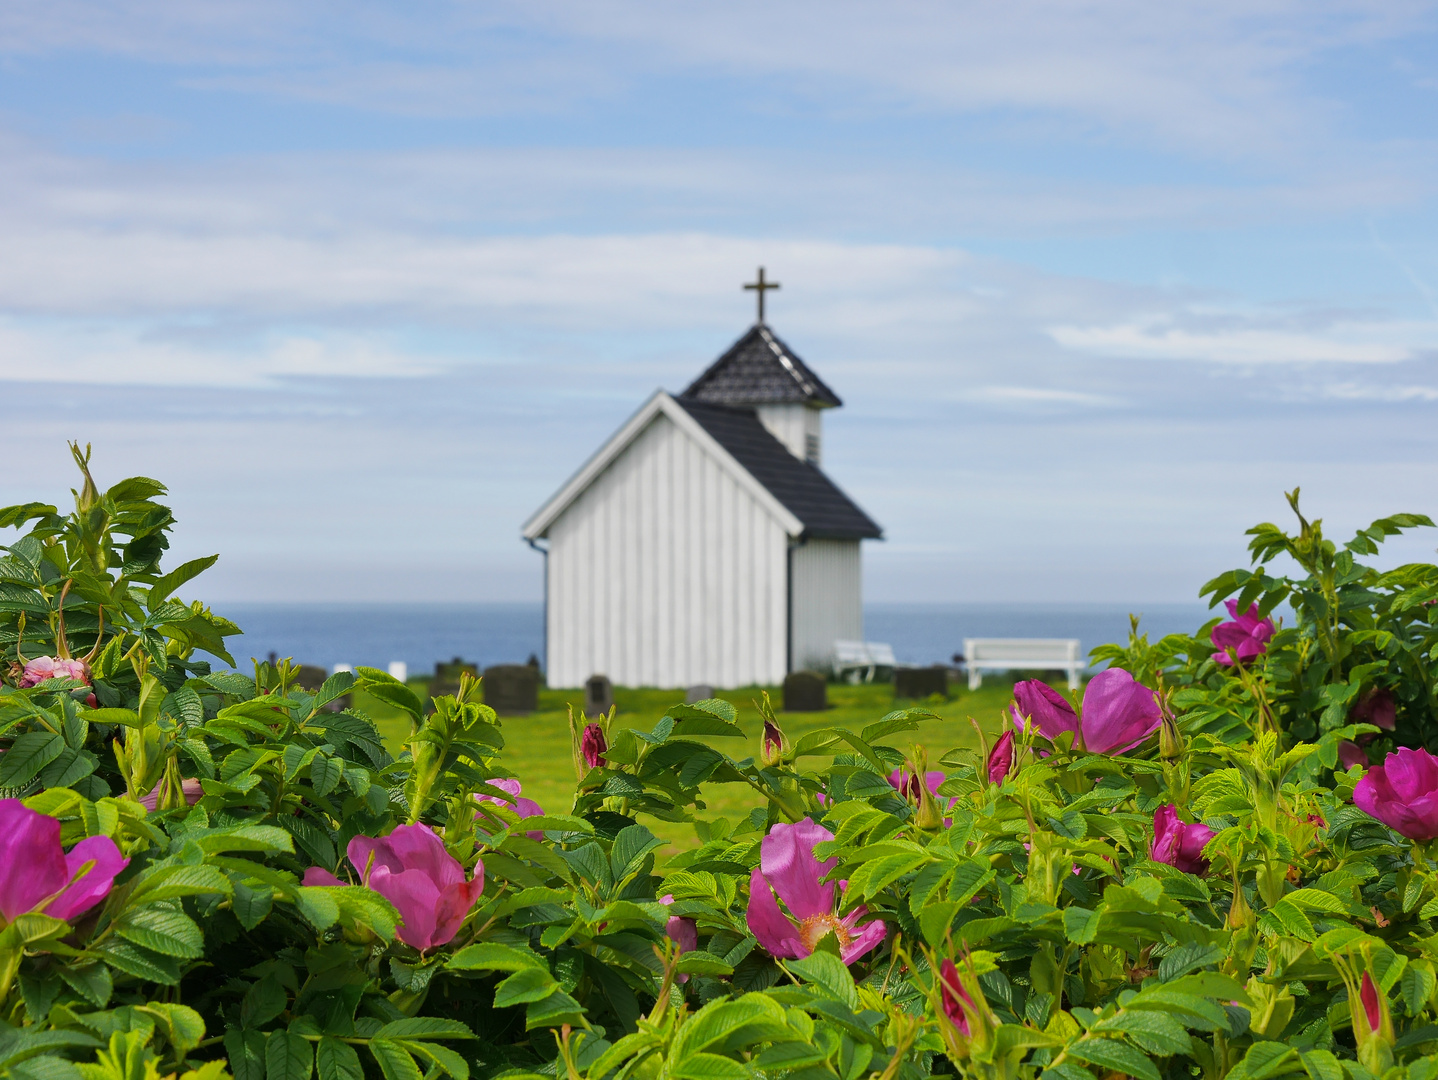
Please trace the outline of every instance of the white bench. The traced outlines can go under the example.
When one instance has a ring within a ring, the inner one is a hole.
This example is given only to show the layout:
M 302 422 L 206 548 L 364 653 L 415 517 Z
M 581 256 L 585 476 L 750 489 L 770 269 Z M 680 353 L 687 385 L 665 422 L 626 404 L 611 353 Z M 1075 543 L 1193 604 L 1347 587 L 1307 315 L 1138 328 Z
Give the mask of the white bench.
M 834 642 L 833 671 L 836 679 L 869 682 L 873 682 L 879 668 L 893 669 L 898 666 L 891 646 L 886 643 L 837 640 Z
M 1076 639 L 1011 638 L 1007 639 L 964 639 L 964 653 L 968 670 L 970 691 L 981 687 L 983 669 L 1021 669 L 1025 668 L 1060 669 L 1066 671 L 1070 692 L 1079 687 L 1079 673 L 1087 665 L 1081 657 L 1080 641 Z

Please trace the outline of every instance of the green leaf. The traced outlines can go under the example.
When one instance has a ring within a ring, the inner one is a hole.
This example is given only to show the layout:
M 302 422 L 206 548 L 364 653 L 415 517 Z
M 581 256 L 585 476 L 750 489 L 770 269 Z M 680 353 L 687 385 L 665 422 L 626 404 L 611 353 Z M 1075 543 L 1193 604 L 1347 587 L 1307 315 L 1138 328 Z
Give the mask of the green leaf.
M 189 866 L 181 865 L 162 866 L 139 883 L 132 897 L 132 902 L 150 902 L 177 897 L 218 893 L 230 894 L 232 890 L 231 882 L 223 872 L 213 866 L 201 865 Z
M 1345 1073 L 1335 1055 L 1326 1050 L 1314 1049 L 1315 1050 L 1299 1051 L 1299 1058 L 1311 1080 L 1343 1080 Z
M 687 1055 L 671 1069 L 669 1075 L 678 1080 L 748 1080 L 753 1075 L 744 1066 L 728 1058 L 709 1053 L 699 1053 L 691 1055 Z
M 231 908 L 237 919 L 246 930 L 252 931 L 270 914 L 273 905 L 274 889 L 266 884 L 252 887 L 242 882 L 235 882 Z
M 412 1054 L 431 1060 L 436 1065 L 455 1080 L 469 1080 L 470 1072 L 468 1064 L 462 1056 L 447 1047 L 433 1043 L 405 1041 L 400 1044 Z
M 247 1029 L 262 1027 L 283 1013 L 288 1005 L 287 991 L 274 974 L 268 974 L 249 987 L 241 1003 L 240 1016 L 240 1026 Z
M 231 1028 L 225 1035 L 223 1040 L 234 1080 L 264 1080 L 265 1072 L 265 1049 L 266 1039 L 263 1033 L 255 1031 L 243 1031 Z
M 1284 1044 L 1271 1041 L 1262 1041 L 1252 1044 L 1241 1062 L 1230 1071 L 1226 1080 L 1260 1080 L 1290 1072 L 1297 1053 Z
M 325 796 L 331 793 L 341 782 L 344 772 L 343 760 L 320 753 L 313 759 L 310 770 L 311 781 L 317 794 Z
M 1124 1073 L 1138 1080 L 1160 1080 L 1160 1074 L 1148 1057 L 1134 1048 L 1113 1039 L 1087 1037 L 1065 1047 L 1066 1054 L 1079 1060 Z
M 1145 1051 L 1161 1056 L 1170 1056 L 1181 1053 L 1186 1054 L 1191 1050 L 1191 1040 L 1181 1024 L 1168 1014 L 1160 1011 L 1126 1009 L 1113 1016 L 1098 1023 L 1090 1030 L 1125 1035 Z
M 205 1036 L 206 1026 L 203 1017 L 192 1008 L 181 1004 L 158 1002 L 149 1002 L 140 1009 L 157 1017 L 170 1044 L 182 1056 L 199 1045 Z
M 547 969 L 527 967 L 509 976 L 496 987 L 494 998 L 494 1007 L 502 1008 L 518 1004 L 542 1000 L 554 992 L 558 984 Z
M 335 924 L 339 918 L 339 905 L 337 899 L 330 893 L 344 886 L 302 886 L 296 890 L 299 910 L 316 930 L 324 930 Z
M 655 836 L 643 825 L 635 824 L 622 829 L 615 839 L 610 854 L 610 863 L 615 881 L 620 882 L 628 875 L 638 870 L 638 864 L 646 854 L 665 843 Z
M 399 1038 L 410 1040 L 443 1038 L 450 1039 L 472 1039 L 476 1037 L 468 1026 L 460 1021 L 425 1016 L 400 1019 L 386 1024 L 375 1033 L 376 1037 Z
M 194 921 L 182 913 L 154 906 L 128 909 L 115 924 L 117 935 L 164 955 L 185 959 L 198 958 L 204 951 L 203 935 Z
M 63 964 L 55 966 L 63 981 L 84 998 L 98 1008 L 104 1008 L 113 993 L 113 981 L 109 968 L 101 962 L 82 966 Z
M 851 974 L 840 959 L 826 952 L 817 951 L 806 957 L 787 961 L 786 966 L 806 981 L 813 984 L 830 996 L 844 1003 L 852 1010 L 858 1008 L 858 994 Z
M 59 734 L 47 731 L 30 731 L 19 736 L 0 758 L 0 787 L 11 788 L 20 788 L 28 784 L 48 764 L 58 758 L 65 749 L 64 740 Z
M 363 1069 L 356 1051 L 348 1044 L 331 1036 L 323 1036 L 319 1042 L 316 1055 L 317 1070 L 319 1080 L 363 1080 Z
M 733 966 L 721 958 L 703 950 L 695 950 L 684 953 L 679 959 L 677 971 L 685 974 L 698 975 L 728 976 L 733 973 Z
M 180 971 L 174 959 L 151 951 L 133 943 L 112 938 L 99 947 L 97 951 L 110 966 L 138 978 L 167 985 L 177 985 L 180 978 Z
M 1226 956 L 1226 952 L 1222 947 L 1210 944 L 1188 943 L 1176 947 L 1162 959 L 1158 971 L 1160 981 L 1167 982 L 1187 974 L 1199 968 L 1221 963 Z
M 484 942 L 466 947 L 454 955 L 445 966 L 457 970 L 494 970 L 515 972 L 528 968 L 544 968 L 544 961 L 535 953 L 500 943 Z
M 146 600 L 146 608 L 153 613 L 163 601 L 167 600 L 174 591 L 212 566 L 220 558 L 218 554 L 186 562 L 162 576 L 152 585 Z
M 269 1036 L 266 1047 L 266 1080 L 309 1080 L 313 1067 L 313 1052 L 309 1042 L 300 1035 L 285 1031 L 274 1031 Z

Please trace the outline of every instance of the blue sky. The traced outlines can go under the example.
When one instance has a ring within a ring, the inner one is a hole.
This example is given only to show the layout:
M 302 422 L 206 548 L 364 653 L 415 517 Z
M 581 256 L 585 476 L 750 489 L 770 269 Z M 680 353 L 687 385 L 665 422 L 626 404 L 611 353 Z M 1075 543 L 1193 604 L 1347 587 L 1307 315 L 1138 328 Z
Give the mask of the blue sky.
M 93 441 L 100 482 L 141 471 L 169 482 L 180 525 L 176 555 L 223 553 L 206 586 L 212 599 L 531 599 L 540 596 L 539 561 L 518 539 L 518 526 L 657 385 L 678 390 L 747 327 L 753 298 L 738 289 L 762 262 L 784 288 L 770 299 L 770 323 L 847 403 L 826 418 L 826 467 L 887 530 L 866 554 L 867 596 L 877 600 L 1176 602 L 1243 557 L 1243 529 L 1285 514 L 1281 491 L 1302 484 L 1307 508 L 1341 532 L 1398 509 L 1435 513 L 1438 490 L 1438 14 L 1431 5 L 1310 3 L 729 3 L 321 4 L 10 0 L 0 11 L 0 354 L 2 502 L 60 497 L 71 484 L 65 438 Z M 1390 560 L 1431 558 L 1438 532 L 1395 543 Z

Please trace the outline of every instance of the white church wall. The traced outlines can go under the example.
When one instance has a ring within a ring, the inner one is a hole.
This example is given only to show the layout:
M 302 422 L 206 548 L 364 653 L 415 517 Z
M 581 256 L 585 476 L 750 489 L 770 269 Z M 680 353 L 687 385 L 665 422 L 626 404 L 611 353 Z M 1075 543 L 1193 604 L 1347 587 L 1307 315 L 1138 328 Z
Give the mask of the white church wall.
M 549 527 L 548 681 L 554 686 L 577 687 L 592 674 L 603 673 L 618 685 L 680 687 L 702 683 L 728 688 L 781 682 L 786 670 L 786 533 L 761 504 L 667 416 L 660 414 Z
M 862 640 L 862 572 L 859 540 L 815 539 L 793 549 L 791 556 L 793 629 L 792 647 L 795 669 L 826 670 L 832 662 L 834 640 Z
M 797 457 L 821 466 L 822 444 L 822 410 L 803 404 L 758 405 L 755 410 L 762 424 Z

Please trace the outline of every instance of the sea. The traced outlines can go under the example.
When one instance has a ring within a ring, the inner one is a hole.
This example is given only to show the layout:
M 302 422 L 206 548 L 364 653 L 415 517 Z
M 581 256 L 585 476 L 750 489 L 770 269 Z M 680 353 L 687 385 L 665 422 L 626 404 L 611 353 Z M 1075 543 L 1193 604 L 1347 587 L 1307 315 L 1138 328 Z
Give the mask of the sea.
M 237 623 L 245 634 L 228 642 L 239 669 L 248 672 L 251 658 L 266 659 L 270 653 L 332 670 L 338 665 L 386 667 L 401 660 L 413 676 L 433 671 L 435 664 L 460 658 L 483 667 L 501 663 L 523 663 L 532 655 L 544 660 L 544 611 L 540 603 L 447 604 L 302 604 L 216 603 L 213 610 Z M 1085 652 L 1101 644 L 1128 640 L 1130 612 L 1141 615 L 1140 630 L 1154 640 L 1170 632 L 1193 632 L 1213 615 L 1204 604 L 1092 605 L 870 603 L 864 609 L 866 641 L 890 643 L 899 662 L 915 664 L 950 663 L 966 637 L 1078 638 Z

